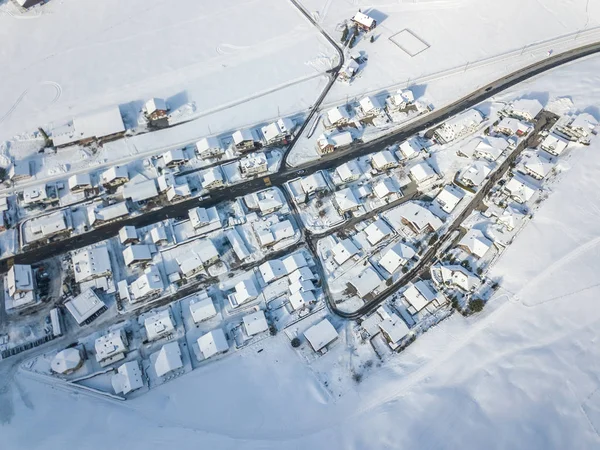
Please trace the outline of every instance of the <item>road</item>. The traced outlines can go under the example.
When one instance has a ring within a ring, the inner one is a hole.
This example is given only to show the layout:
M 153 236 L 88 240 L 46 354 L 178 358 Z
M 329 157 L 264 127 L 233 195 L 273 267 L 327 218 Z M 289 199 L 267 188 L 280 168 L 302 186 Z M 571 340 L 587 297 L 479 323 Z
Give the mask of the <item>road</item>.
M 466 218 L 478 207 L 489 192 L 505 174 L 522 151 L 538 138 L 539 133 L 544 130 L 549 130 L 559 117 L 544 111 L 536 124 L 534 129 L 527 139 L 520 143 L 503 162 L 489 177 L 485 183 L 477 192 L 469 204 L 454 220 L 443 235 L 432 245 L 428 249 L 415 266 L 410 270 L 399 280 L 380 293 L 357 310 L 350 312 L 338 308 L 328 290 L 325 277 L 323 284 L 327 295 L 325 296 L 330 310 L 335 314 L 346 319 L 357 319 L 373 311 L 391 294 L 415 279 L 430 268 L 432 264 L 436 262 L 438 250 L 443 247 L 452 236 L 454 232 L 459 229 Z

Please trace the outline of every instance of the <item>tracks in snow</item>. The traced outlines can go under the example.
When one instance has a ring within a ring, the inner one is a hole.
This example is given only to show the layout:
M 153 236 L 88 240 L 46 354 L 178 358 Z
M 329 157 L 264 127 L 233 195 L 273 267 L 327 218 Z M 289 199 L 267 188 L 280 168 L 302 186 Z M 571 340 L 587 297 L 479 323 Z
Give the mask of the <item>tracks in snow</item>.
M 33 88 L 28 88 L 22 93 L 4 115 L 0 117 L 0 124 L 10 117 L 15 110 L 31 90 Z M 44 81 L 38 84 L 41 86 L 48 86 L 52 87 L 55 91 L 54 97 L 47 106 L 50 106 L 55 103 L 59 100 L 62 94 L 62 89 L 61 85 L 55 82 L 51 81 Z

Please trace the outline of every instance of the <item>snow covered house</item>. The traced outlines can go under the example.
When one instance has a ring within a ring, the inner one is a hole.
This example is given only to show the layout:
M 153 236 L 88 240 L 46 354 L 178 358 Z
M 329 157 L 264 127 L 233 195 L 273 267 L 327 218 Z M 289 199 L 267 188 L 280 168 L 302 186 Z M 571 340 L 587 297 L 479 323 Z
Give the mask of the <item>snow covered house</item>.
M 164 163 L 166 167 L 170 168 L 174 168 L 182 165 L 186 163 L 187 159 L 184 154 L 183 149 L 177 148 L 178 149 L 173 149 L 166 152 L 162 154 L 162 158 Z
M 486 159 L 493 162 L 497 160 L 508 147 L 510 145 L 506 139 L 499 137 L 494 137 L 490 136 L 480 141 L 474 149 L 474 157 L 479 158 Z
M 281 118 L 274 122 L 269 124 L 269 125 L 262 127 L 261 131 L 265 139 L 266 145 L 271 145 L 283 143 L 286 143 L 287 138 L 290 137 L 295 127 L 294 123 L 291 119 L 287 118 Z
M 246 333 L 250 337 L 261 333 L 267 331 L 269 328 L 264 312 L 265 311 L 259 310 L 255 312 L 247 315 L 243 317 L 243 323 L 244 329 Z
M 90 174 L 88 173 L 84 173 L 82 174 L 76 174 L 69 177 L 68 182 L 69 190 L 72 192 L 80 192 L 89 189 L 93 187 Z
M 357 73 L 360 67 L 358 63 L 353 59 L 348 59 L 341 68 L 338 76 L 339 80 L 346 82 L 350 82 Z
M 414 95 L 412 91 L 408 89 L 404 90 L 400 88 L 396 93 L 390 96 L 386 100 L 387 108 L 388 112 L 397 111 L 404 109 L 409 105 L 414 104 Z
M 200 158 L 205 159 L 222 155 L 224 151 L 218 138 L 214 136 L 210 136 L 199 140 L 196 144 L 196 152 Z
M 278 259 L 274 259 L 265 262 L 258 267 L 259 271 L 265 283 L 267 284 L 284 276 L 288 273 L 282 261 Z
M 360 208 L 361 204 L 356 198 L 352 189 L 350 188 L 345 188 L 334 193 L 334 197 L 333 202 L 341 216 L 345 214 L 345 213 L 354 211 Z
M 358 180 L 362 174 L 362 172 L 356 160 L 351 160 L 337 167 L 335 170 L 336 175 L 337 175 L 342 183 L 349 183 Z
M 321 155 L 327 154 L 332 152 L 336 149 L 348 146 L 354 141 L 352 134 L 348 131 L 344 131 L 340 132 L 336 132 L 328 134 L 327 135 L 323 134 L 318 138 L 316 144 L 318 153 Z
M 100 299 L 92 289 L 87 289 L 79 295 L 65 303 L 65 306 L 79 325 L 80 326 L 91 323 L 94 320 L 108 309 L 104 302 Z
M 300 182 L 302 189 L 307 195 L 311 195 L 313 193 L 325 190 L 329 187 L 328 186 L 322 172 L 318 171 L 301 179 Z
M 229 294 L 228 297 L 229 302 L 232 308 L 236 308 L 243 304 L 253 300 L 258 297 L 259 293 L 253 280 L 251 279 L 246 279 L 237 283 L 234 288 L 235 292 Z
M 433 289 L 429 284 L 422 280 L 419 280 L 403 292 L 402 296 L 409 305 L 407 309 L 410 314 L 414 315 L 420 312 L 429 305 L 432 305 L 436 308 L 440 306 L 444 303 L 443 298 L 440 293 Z
M 126 266 L 130 266 L 148 262 L 152 260 L 151 250 L 149 245 L 143 244 L 133 244 L 126 247 L 123 251 L 123 258 Z
M 492 241 L 487 238 L 480 230 L 476 229 L 470 229 L 465 235 L 459 242 L 457 246 L 467 252 L 479 258 L 483 258 L 487 253 L 493 245 Z
M 329 123 L 329 127 L 338 127 L 346 125 L 350 122 L 351 118 L 346 106 L 341 106 L 335 107 L 327 111 L 326 116 Z
M 540 144 L 541 149 L 545 150 L 545 151 L 554 156 L 560 156 L 567 147 L 568 143 L 569 142 L 554 134 L 549 134 Z
M 399 189 L 395 184 L 390 178 L 385 178 L 377 183 L 374 187 L 373 190 L 379 199 L 383 200 L 387 200 L 390 195 L 399 193 Z
M 354 16 L 351 21 L 361 29 L 366 32 L 373 30 L 377 25 L 377 21 L 373 18 L 363 12 L 359 11 Z
M 162 292 L 164 288 L 164 285 L 159 270 L 157 266 L 151 266 L 146 268 L 143 274 L 130 285 L 131 293 L 130 301 L 133 303 L 140 302 Z
M 143 202 L 158 197 L 159 193 L 157 187 L 156 181 L 153 177 L 152 179 L 145 180 L 137 182 L 131 181 L 128 182 L 123 185 L 123 197 L 137 203 Z
M 229 346 L 225 334 L 221 328 L 217 328 L 208 332 L 197 339 L 197 343 L 204 360 L 208 359 L 218 354 L 229 351 Z
M 596 129 L 598 125 L 598 122 L 595 117 L 588 113 L 581 113 L 567 123 L 561 126 L 557 126 L 556 132 L 561 135 L 572 141 L 578 141 L 586 145 L 590 143 L 590 134 L 596 134 Z
M 410 159 L 416 156 L 420 153 L 421 149 L 417 142 L 413 138 L 408 140 L 401 143 L 398 150 L 404 159 Z
M 531 127 L 514 118 L 504 117 L 496 126 L 496 131 L 505 135 L 510 136 L 517 135 L 515 136 L 521 137 L 527 134 L 531 129 Z
M 123 364 L 118 368 L 117 373 L 111 377 L 111 384 L 116 394 L 121 394 L 125 395 L 144 386 L 144 383 L 142 373 L 138 361 L 134 360 L 135 361 L 130 361 Z
M 170 306 L 168 308 L 157 312 L 145 318 L 144 325 L 148 341 L 154 341 L 170 335 L 175 332 L 175 326 Z
M 378 98 L 373 96 L 367 96 L 362 98 L 359 102 L 359 104 L 364 116 L 367 117 L 378 115 L 383 111 L 383 107 L 380 102 Z
M 329 320 L 326 318 L 304 331 L 304 335 L 307 340 L 315 352 L 320 352 L 338 338 L 338 333 Z
M 379 243 L 393 234 L 392 230 L 383 219 L 379 218 L 364 228 L 364 232 L 368 242 L 373 246 L 377 245 Z
M 416 234 L 425 233 L 429 233 L 437 231 L 443 224 L 441 220 L 437 217 L 428 209 L 417 203 L 411 201 L 406 203 L 399 208 L 402 223 L 412 229 Z
M 386 311 L 384 312 L 380 312 L 381 306 L 377 311 L 383 320 L 378 325 L 383 335 L 386 339 L 392 349 L 396 349 L 404 337 L 405 338 L 410 332 L 410 330 L 404 321 L 395 313 Z
M 169 202 L 178 202 L 191 196 L 192 194 L 191 189 L 188 183 L 186 183 L 177 185 L 173 185 L 169 187 L 166 193 L 167 198 Z
M 50 365 L 52 372 L 64 375 L 70 374 L 82 367 L 84 360 L 79 349 L 75 347 L 71 347 L 58 352 L 52 360 Z
M 205 208 L 199 207 L 188 210 L 188 216 L 192 225 L 195 229 L 202 228 L 212 224 L 217 228 L 221 228 L 221 220 L 218 211 L 216 207 Z
M 202 322 L 211 318 L 217 315 L 217 311 L 211 298 L 204 289 L 195 295 L 189 302 L 189 309 L 192 317 L 195 324 Z
M 551 161 L 537 153 L 523 163 L 523 172 L 537 180 L 541 180 L 545 178 L 552 172 L 553 168 L 553 164 Z
M 373 168 L 379 171 L 384 171 L 394 167 L 398 167 L 398 162 L 391 152 L 386 149 L 372 155 L 371 160 L 371 164 Z
M 307 305 L 316 301 L 316 298 L 313 291 L 298 291 L 288 296 L 288 298 L 290 307 L 292 311 L 297 311 L 302 309 L 306 307 Z
M 401 242 L 391 247 L 383 253 L 378 263 L 382 267 L 391 275 L 400 268 L 406 265 L 411 258 L 413 258 L 416 253 L 413 248 Z
M 243 176 L 247 177 L 251 177 L 268 171 L 268 163 L 267 158 L 264 152 L 260 152 L 258 153 L 253 153 L 249 154 L 245 157 L 240 160 L 240 170 Z
M 462 185 L 473 188 L 481 185 L 486 178 L 491 172 L 491 168 L 486 164 L 477 160 L 475 163 L 469 166 L 462 171 L 459 175 L 459 181 Z
M 154 121 L 158 121 L 162 119 L 166 119 L 169 109 L 164 99 L 160 98 L 150 98 L 146 103 L 144 108 L 144 112 L 148 120 L 152 122 Z
M 123 136 L 126 131 L 120 111 L 119 106 L 112 106 L 98 111 L 78 116 L 73 118 L 72 122 L 62 127 L 53 129 L 52 132 L 52 138 L 54 146 L 58 148 L 69 145 L 78 144 L 84 145 L 100 139 L 104 141 L 112 140 L 117 138 Z
M 119 239 L 121 244 L 124 245 L 139 243 L 139 237 L 137 231 L 135 227 L 130 225 L 122 227 L 119 231 Z
M 533 99 L 521 99 L 514 101 L 510 108 L 510 115 L 515 118 L 525 120 L 529 122 L 533 121 L 538 115 L 542 111 L 543 107 L 541 103 L 537 100 Z
M 30 178 L 32 177 L 30 162 L 26 161 L 14 161 L 9 170 L 9 174 L 8 175 L 10 180 L 14 182 Z
M 362 299 L 367 299 L 372 296 L 374 292 L 379 286 L 383 280 L 377 271 L 369 264 L 359 275 L 347 282 L 354 287 L 358 296 Z
M 95 247 L 88 247 L 84 250 L 73 253 L 71 258 L 72 262 L 74 276 L 76 283 L 81 283 L 93 279 L 111 275 L 112 271 L 111 263 L 107 245 L 103 244 Z
M 154 369 L 157 376 L 162 377 L 171 373 L 183 367 L 183 362 L 181 356 L 181 351 L 178 342 L 177 341 L 164 344 L 157 353 L 154 364 Z
M 128 342 L 124 331 L 122 328 L 117 331 L 113 331 L 96 339 L 94 345 L 96 356 L 96 361 L 101 365 L 99 366 L 104 367 L 125 358 L 125 354 L 128 349 Z
M 447 266 L 431 267 L 432 275 L 434 282 L 438 279 L 433 274 L 434 271 L 439 270 L 440 281 L 446 286 L 453 286 L 458 288 L 465 292 L 472 292 L 480 283 L 480 279 L 466 269 L 459 265 L 451 265 Z
M 483 117 L 481 113 L 475 109 L 471 109 L 460 114 L 449 120 L 436 129 L 434 133 L 434 136 L 439 143 L 444 144 L 460 139 L 476 131 L 483 121 Z
M 504 186 L 503 189 L 511 198 L 518 202 L 522 204 L 528 202 L 533 196 L 537 190 L 537 188 L 527 181 L 522 178 L 517 176 L 513 176 Z
M 435 172 L 431 166 L 427 162 L 423 161 L 413 166 L 409 171 L 409 176 L 415 183 L 420 184 L 427 182 L 431 180 L 437 176 Z
M 462 199 L 465 195 L 463 191 L 456 187 L 452 185 L 446 185 L 437 195 L 434 200 L 440 207 L 446 213 L 450 214 Z
M 358 249 L 350 238 L 346 238 L 338 242 L 332 249 L 332 254 L 335 261 L 338 265 L 341 265 L 348 260 L 358 253 Z
M 306 267 L 308 263 L 303 253 L 297 252 L 283 258 L 282 262 L 287 273 L 290 274 L 299 269 Z
M 253 131 L 249 129 L 244 129 L 234 132 L 233 135 L 234 147 L 240 151 L 249 151 L 253 150 L 258 147 L 258 143 L 256 139 L 255 139 Z
M 26 207 L 34 205 L 42 205 L 54 203 L 59 201 L 58 195 L 54 192 L 57 190 L 52 191 L 49 189 L 49 185 L 37 185 L 39 186 L 26 187 L 23 189 L 22 194 L 23 199 L 22 204 Z
M 129 181 L 129 176 L 127 166 L 113 166 L 101 174 L 101 184 L 106 188 L 119 186 Z
M 93 204 L 87 207 L 88 225 L 95 227 L 129 215 L 129 209 L 126 202 L 122 202 L 114 203 L 104 207 L 100 204 Z
M 30 265 L 14 264 L 9 270 L 6 277 L 6 287 L 11 298 L 12 297 L 23 297 L 23 303 L 26 304 L 34 301 L 34 292 L 35 287 L 32 269 Z M 26 296 L 31 301 L 25 301 Z
M 216 166 L 209 169 L 202 174 L 202 188 L 206 190 L 213 190 L 224 186 L 224 181 L 220 166 Z

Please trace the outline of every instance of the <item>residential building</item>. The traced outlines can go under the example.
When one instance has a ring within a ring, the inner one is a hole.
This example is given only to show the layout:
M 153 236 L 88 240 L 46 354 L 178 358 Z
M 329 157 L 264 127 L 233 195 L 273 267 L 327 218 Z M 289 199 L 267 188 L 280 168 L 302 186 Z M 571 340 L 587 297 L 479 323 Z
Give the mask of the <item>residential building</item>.
M 282 262 L 287 273 L 290 274 L 295 271 L 308 265 L 308 263 L 303 253 L 297 252 L 292 254 L 285 257 Z
M 379 171 L 384 171 L 398 166 L 398 162 L 391 152 L 386 149 L 372 155 L 371 160 L 371 164 L 373 168 Z
M 413 138 L 408 140 L 401 143 L 398 150 L 404 159 L 410 159 L 417 156 L 421 152 L 421 147 Z
M 377 271 L 369 264 L 359 275 L 349 281 L 349 282 L 355 289 L 359 297 L 364 300 L 372 296 L 375 290 L 379 287 L 383 280 Z
M 360 208 L 361 204 L 356 198 L 351 188 L 345 188 L 334 193 L 334 197 L 333 202 L 341 216 L 345 214 L 345 213 L 354 211 Z
M 346 238 L 338 242 L 332 249 L 333 258 L 338 265 L 341 265 L 358 253 L 358 249 L 350 238 Z
M 41 205 L 50 204 L 54 202 L 58 202 L 59 200 L 56 190 L 55 186 L 42 185 L 37 186 L 27 187 L 23 189 L 23 199 L 22 203 L 25 207 L 33 205 Z
M 542 142 L 540 145 L 541 148 L 550 154 L 554 156 L 560 156 L 565 149 L 567 148 L 568 142 L 562 138 L 554 134 L 549 134 Z
M 474 149 L 474 154 L 475 158 L 481 158 L 493 162 L 497 160 L 509 146 L 509 142 L 505 138 L 488 136 L 488 137 L 479 141 L 477 145 Z
M 112 269 L 108 247 L 104 244 L 93 247 L 88 247 L 83 250 L 71 253 L 74 276 L 77 283 L 81 283 L 93 279 L 112 275 Z
M 388 112 L 404 110 L 408 106 L 414 103 L 414 95 L 412 91 L 408 89 L 404 90 L 400 88 L 396 93 L 390 96 L 386 100 L 387 108 Z
M 85 145 L 97 140 L 107 141 L 122 137 L 125 133 L 125 128 L 121 114 L 118 106 L 112 106 L 101 110 L 75 117 L 69 124 L 52 130 L 52 138 L 54 146 L 58 148 L 75 144 Z
M 377 313 L 382 320 L 378 324 L 378 326 L 384 336 L 392 349 L 396 349 L 400 343 L 410 332 L 409 328 L 406 324 L 397 314 L 392 312 L 385 306 L 381 306 L 377 309 Z
M 218 354 L 226 352 L 230 349 L 225 334 L 221 328 L 217 328 L 203 335 L 196 340 L 204 360 L 208 359 Z
M 111 377 L 111 384 L 116 394 L 121 394 L 125 395 L 144 386 L 144 383 L 141 370 L 138 361 L 134 360 L 135 361 L 130 361 L 123 364 L 118 368 L 117 373 Z
M 7 276 L 7 289 L 10 296 L 14 297 L 19 294 L 33 293 L 34 289 L 35 289 L 33 273 L 32 269 L 30 265 L 14 264 L 9 270 Z
M 545 178 L 552 172 L 553 168 L 553 164 L 551 161 L 537 153 L 530 158 L 526 160 L 523 164 L 523 172 L 537 180 L 541 180 Z
M 133 282 L 130 286 L 131 293 L 130 300 L 133 304 L 150 298 L 162 292 L 164 288 L 164 285 L 159 270 L 157 266 L 151 266 L 146 268 L 143 274 Z
M 335 170 L 335 172 L 339 178 L 342 183 L 349 183 L 357 180 L 362 176 L 362 171 L 359 166 L 356 160 L 351 160 L 339 166 Z
M 258 153 L 252 153 L 248 155 L 240 160 L 240 170 L 242 174 L 247 177 L 251 177 L 268 171 L 268 163 L 267 158 L 264 152 Z
M 259 310 L 255 312 L 248 315 L 244 316 L 243 320 L 243 324 L 246 334 L 250 337 L 264 332 L 268 330 L 269 328 L 264 312 L 265 311 Z
M 365 117 L 373 116 L 378 115 L 383 112 L 383 107 L 380 102 L 378 98 L 373 96 L 367 96 L 362 98 L 359 102 L 359 104 Z
M 308 304 L 316 302 L 316 298 L 313 291 L 298 291 L 288 296 L 290 306 L 292 311 L 297 311 L 305 308 Z
M 163 163 L 164 161 L 165 166 L 169 168 L 173 168 L 178 167 L 186 163 L 186 158 L 184 154 L 183 149 L 179 148 L 177 149 L 173 149 L 168 151 L 162 155 Z
M 558 134 L 572 141 L 578 141 L 586 145 L 590 143 L 590 134 L 596 134 L 596 129 L 598 125 L 598 122 L 595 117 L 588 113 L 582 113 L 573 118 L 569 119 L 567 123 L 562 125 L 557 124 L 555 131 Z
M 156 353 L 154 368 L 155 372 L 158 377 L 162 377 L 171 373 L 183 367 L 183 362 L 181 356 L 181 351 L 178 342 L 174 341 L 166 344 L 162 346 L 160 351 Z
M 205 208 L 199 207 L 188 210 L 188 216 L 193 227 L 196 229 L 205 227 L 209 225 L 218 223 L 220 228 L 221 221 L 216 207 Z
M 265 283 L 270 283 L 288 274 L 288 273 L 282 261 L 277 259 L 267 261 L 259 266 L 259 271 Z
M 252 130 L 248 129 L 237 130 L 233 135 L 234 147 L 240 151 L 245 151 L 254 150 L 257 146 L 257 142 L 255 138 Z
M 122 245 L 135 244 L 139 243 L 139 237 L 136 228 L 133 226 L 123 226 L 119 231 L 119 240 Z
M 52 372 L 63 375 L 67 375 L 73 373 L 83 366 L 84 360 L 81 355 L 79 348 L 71 347 L 58 352 L 52 360 L 50 365 Z
M 474 188 L 480 186 L 487 177 L 491 172 L 491 168 L 486 164 L 477 160 L 476 162 L 464 169 L 459 175 L 459 181 L 463 186 Z
M 438 194 L 435 198 L 435 201 L 440 207 L 443 211 L 449 214 L 452 212 L 465 195 L 464 191 L 452 185 L 446 185 Z
M 127 339 L 123 329 L 119 329 L 102 336 L 95 340 L 96 361 L 99 363 L 101 367 L 104 367 L 125 358 L 125 353 L 128 349 Z
M 394 183 L 391 178 L 386 178 L 378 182 L 375 186 L 373 190 L 379 199 L 383 200 L 387 200 L 389 196 L 393 194 L 397 194 L 400 192 L 398 188 Z
M 515 136 L 521 137 L 527 134 L 531 129 L 530 125 L 525 124 L 514 118 L 504 117 L 496 126 L 496 131 L 505 135 L 510 136 L 517 135 Z
M 129 199 L 133 202 L 145 202 L 150 199 L 158 197 L 159 193 L 157 189 L 156 179 L 149 179 L 147 180 L 135 181 L 133 180 L 128 182 L 123 185 L 123 198 Z
M 348 131 L 344 131 L 340 132 L 336 132 L 328 134 L 322 134 L 317 140 L 317 150 L 320 155 L 322 155 L 330 153 L 337 149 L 348 146 L 354 141 L 352 134 Z
M 92 289 L 86 289 L 79 295 L 66 302 L 65 306 L 79 325 L 82 326 L 90 323 L 107 310 L 107 306 L 103 302 Z
M 313 193 L 325 190 L 329 187 L 328 186 L 322 172 L 318 171 L 314 173 L 305 177 L 300 180 L 301 187 L 305 194 L 310 195 Z
M 348 59 L 342 66 L 338 75 L 338 79 L 345 82 L 350 82 L 357 73 L 360 67 L 356 60 L 352 59 Z
M 467 252 L 478 258 L 483 258 L 487 253 L 493 245 L 492 241 L 485 237 L 481 231 L 477 229 L 470 229 L 465 235 L 459 242 L 457 246 Z
M 329 345 L 338 338 L 338 333 L 326 317 L 325 319 L 307 329 L 303 334 L 315 352 L 322 352 Z
M 205 159 L 213 157 L 218 157 L 225 153 L 218 138 L 214 136 L 210 137 L 204 138 L 196 143 L 196 152 L 198 153 L 199 157 Z
M 105 188 L 110 187 L 114 187 L 119 186 L 129 181 L 129 177 L 128 173 L 127 166 L 113 166 L 107 170 L 102 173 L 100 177 L 101 183 Z
M 144 322 L 144 326 L 146 330 L 147 340 L 150 341 L 154 341 L 170 335 L 175 332 L 175 326 L 170 307 L 168 308 L 157 312 L 145 318 Z
M 224 186 L 224 182 L 223 177 L 220 166 L 215 166 L 203 172 L 202 179 L 202 188 L 206 190 L 213 190 Z
M 443 302 L 441 294 L 432 288 L 429 284 L 422 280 L 420 280 L 410 286 L 401 294 L 408 304 L 408 312 L 413 315 L 417 314 L 430 305 L 436 308 L 440 306 Z
M 364 229 L 365 234 L 368 242 L 372 245 L 376 245 L 393 234 L 393 232 L 384 220 L 380 218 L 378 218 Z
M 143 244 L 134 244 L 130 245 L 123 250 L 123 255 L 124 261 L 127 266 L 130 266 L 134 264 L 146 263 L 152 260 L 151 250 L 149 245 Z
M 144 110 L 146 117 L 152 122 L 167 119 L 169 109 L 164 99 L 160 98 L 151 98 L 146 102 Z
M 529 122 L 533 121 L 538 115 L 542 111 L 543 107 L 541 103 L 537 100 L 533 99 L 521 99 L 514 101 L 510 108 L 510 115 L 515 118 L 525 120 Z
M 150 232 L 150 236 L 153 243 L 158 246 L 168 243 L 168 237 L 166 231 L 166 227 L 162 225 L 157 225 L 152 228 Z
M 281 143 L 285 143 L 286 139 L 291 135 L 295 126 L 294 122 L 288 118 L 281 118 L 277 121 L 269 124 L 269 125 L 262 127 L 261 131 L 265 139 L 266 145 L 272 145 Z
M 65 209 L 32 219 L 28 222 L 25 231 L 24 241 L 28 244 L 42 240 L 49 240 L 60 235 L 68 235 L 72 230 L 72 226 L 70 220 L 70 211 Z
M 28 161 L 14 161 L 9 171 L 8 175 L 10 180 L 14 182 L 18 182 L 18 181 L 31 178 L 32 174 L 30 162 Z
M 411 167 L 409 171 L 409 176 L 414 182 L 418 184 L 422 184 L 431 180 L 437 176 L 435 172 L 431 166 L 425 161 L 423 161 Z
M 212 300 L 204 290 L 198 293 L 190 300 L 189 305 L 190 312 L 192 316 L 194 323 L 198 324 L 199 323 L 209 319 L 217 315 L 217 311 Z
M 476 276 L 466 269 L 459 265 L 451 265 L 447 266 L 440 266 L 438 267 L 442 283 L 447 286 L 453 286 L 458 288 L 465 292 L 471 292 L 480 284 L 480 280 Z M 432 275 L 432 279 L 437 280 Z M 432 271 L 436 269 L 433 267 Z
M 331 109 L 327 111 L 326 116 L 328 120 L 330 127 L 338 127 L 347 125 L 351 120 L 350 114 L 348 113 L 347 106 L 345 105 L 343 106 L 339 106 Z
M 410 259 L 414 257 L 416 253 L 413 248 L 401 242 L 400 242 L 387 249 L 387 251 L 383 252 L 378 264 L 382 267 L 391 275 L 397 271 L 400 268 L 406 265 Z
M 519 203 L 523 204 L 529 201 L 533 196 L 537 190 L 537 188 L 527 181 L 521 177 L 517 176 L 514 176 L 504 185 L 503 190 L 513 199 Z
M 68 182 L 69 190 L 72 192 L 78 192 L 93 188 L 92 184 L 91 177 L 89 173 L 84 173 L 82 174 L 76 174 L 68 178 Z
M 119 202 L 104 207 L 101 203 L 95 203 L 87 207 L 88 223 L 90 227 L 96 227 L 125 216 L 129 216 L 129 209 L 126 202 Z
M 430 210 L 415 202 L 408 202 L 399 207 L 402 223 L 406 225 L 416 233 L 418 234 L 423 233 L 431 233 L 437 231 L 443 224 L 441 220 L 433 214 Z
M 483 117 L 481 113 L 475 109 L 471 109 L 464 112 L 447 121 L 435 130 L 434 136 L 439 143 L 444 144 L 460 139 L 476 131 L 483 121 Z
M 354 16 L 351 21 L 356 24 L 358 28 L 359 28 L 366 32 L 373 30 L 377 25 L 377 21 L 373 18 L 366 14 L 359 11 Z
M 236 308 L 243 304 L 253 300 L 258 297 L 259 293 L 253 280 L 251 279 L 246 279 L 239 282 L 235 285 L 235 292 L 228 295 L 228 299 L 230 303 L 232 308 Z

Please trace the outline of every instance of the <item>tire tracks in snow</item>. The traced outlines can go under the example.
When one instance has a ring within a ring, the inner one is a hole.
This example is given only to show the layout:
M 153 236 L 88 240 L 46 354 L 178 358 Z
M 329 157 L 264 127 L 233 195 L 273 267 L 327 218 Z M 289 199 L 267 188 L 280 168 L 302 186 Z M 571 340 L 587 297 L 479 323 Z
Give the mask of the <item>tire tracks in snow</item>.
M 0 124 L 2 124 L 5 120 L 9 118 L 22 101 L 27 95 L 31 90 L 33 88 L 29 88 L 24 91 L 21 94 L 13 104 L 4 115 L 0 117 Z M 55 82 L 51 81 L 43 81 L 37 85 L 46 86 L 50 86 L 55 89 L 55 96 L 46 107 L 50 106 L 55 103 L 59 100 L 62 94 L 62 89 L 61 85 Z

